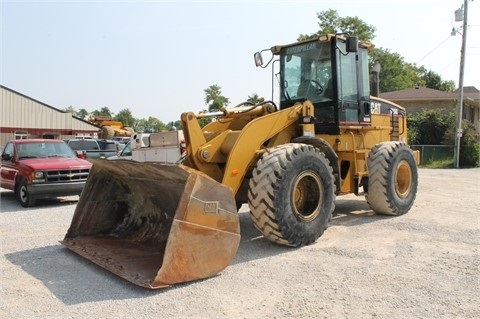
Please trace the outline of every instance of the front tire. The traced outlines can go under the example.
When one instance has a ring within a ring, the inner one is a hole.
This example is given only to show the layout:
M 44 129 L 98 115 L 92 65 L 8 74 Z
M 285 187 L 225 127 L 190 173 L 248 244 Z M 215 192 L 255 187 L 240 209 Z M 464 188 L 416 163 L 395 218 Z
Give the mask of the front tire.
M 327 159 L 319 150 L 310 145 L 295 143 L 289 143 L 268 150 L 257 163 L 250 178 L 248 194 L 248 203 L 253 223 L 262 233 L 266 238 L 276 243 L 296 247 L 310 244 L 316 241 L 323 233 L 334 209 L 335 193 L 335 185 L 332 170 Z
M 418 172 L 416 163 L 412 151 L 408 145 L 402 142 L 384 142 L 376 145 L 371 151 L 368 157 L 367 162 L 369 178 L 368 179 L 368 192 L 366 196 L 367 202 L 373 211 L 379 214 L 398 216 L 407 213 L 412 206 L 416 196 L 418 185 Z
M 34 197 L 29 193 L 27 187 L 27 183 L 25 179 L 22 179 L 19 183 L 16 189 L 16 192 L 17 198 L 22 206 L 25 207 L 30 207 L 35 205 L 36 201 Z

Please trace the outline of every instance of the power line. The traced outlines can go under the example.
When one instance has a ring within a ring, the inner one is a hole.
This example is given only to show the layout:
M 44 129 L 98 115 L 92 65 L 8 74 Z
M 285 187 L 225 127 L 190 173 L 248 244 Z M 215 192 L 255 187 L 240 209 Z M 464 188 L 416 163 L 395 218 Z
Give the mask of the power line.
M 451 36 L 450 34 L 449 36 L 433 49 L 429 52 L 423 57 L 418 61 L 415 63 L 417 64 L 423 60 L 433 52 L 436 50 L 448 40 Z

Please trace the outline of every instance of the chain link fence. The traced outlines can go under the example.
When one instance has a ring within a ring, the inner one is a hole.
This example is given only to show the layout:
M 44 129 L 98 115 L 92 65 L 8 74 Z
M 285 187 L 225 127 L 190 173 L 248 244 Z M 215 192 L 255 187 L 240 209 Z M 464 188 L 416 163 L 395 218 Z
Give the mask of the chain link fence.
M 423 166 L 429 163 L 437 161 L 442 161 L 453 160 L 454 156 L 454 145 L 409 145 L 414 150 L 420 150 L 420 165 Z

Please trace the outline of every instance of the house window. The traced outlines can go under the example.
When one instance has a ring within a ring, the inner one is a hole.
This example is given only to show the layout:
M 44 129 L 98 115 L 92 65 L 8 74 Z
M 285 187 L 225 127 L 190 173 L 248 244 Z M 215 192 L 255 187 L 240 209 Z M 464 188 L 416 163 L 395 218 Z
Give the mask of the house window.
M 42 138 L 47 139 L 55 139 L 60 137 L 60 134 L 58 133 L 43 133 Z
M 14 139 L 18 140 L 19 139 L 27 139 L 28 135 L 28 132 L 24 131 L 15 131 L 14 134 Z

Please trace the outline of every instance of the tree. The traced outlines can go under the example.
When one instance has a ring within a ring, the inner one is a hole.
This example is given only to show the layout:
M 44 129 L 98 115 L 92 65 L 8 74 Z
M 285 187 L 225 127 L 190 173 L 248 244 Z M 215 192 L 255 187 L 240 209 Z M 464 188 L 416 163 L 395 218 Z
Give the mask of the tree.
M 420 85 L 444 91 L 453 91 L 455 85 L 453 81 L 443 81 L 438 75 L 431 71 L 427 71 L 424 67 L 418 67 L 413 64 L 405 62 L 403 57 L 396 53 L 392 53 L 388 49 L 378 48 L 374 48 L 371 52 L 370 68 L 378 62 L 381 66 L 381 71 L 379 75 L 379 80 L 380 92 L 386 92 L 410 88 L 416 85 Z M 347 33 L 352 36 L 357 36 L 359 40 L 369 42 L 374 39 L 376 28 L 372 25 L 366 23 L 358 17 L 340 17 L 337 11 L 331 9 L 317 13 L 319 31 L 310 35 L 306 34 L 301 34 L 298 38 L 299 41 L 317 37 L 322 34 L 330 33 L 334 34 L 341 33 Z
M 205 95 L 205 102 L 208 106 L 208 109 L 210 112 L 217 111 L 224 107 L 228 105 L 229 101 L 229 99 L 225 97 L 221 94 L 221 87 L 217 85 L 212 85 L 206 89 L 204 89 Z
M 378 48 L 374 48 L 370 54 L 370 70 L 378 62 L 382 68 L 379 75 L 380 79 L 379 84 L 380 92 L 387 92 L 409 88 L 413 87 L 420 82 L 420 77 L 415 67 L 412 65 L 405 62 L 403 57 L 396 53 L 391 53 L 388 49 Z
M 260 96 L 256 93 L 252 93 L 254 94 L 248 96 L 247 101 L 248 102 L 253 103 L 251 104 L 256 104 L 264 101 L 264 98 L 262 97 L 258 97 Z
M 130 109 L 128 108 L 120 111 L 119 112 L 113 119 L 120 122 L 125 126 L 132 127 L 134 126 L 136 120 L 133 116 Z
M 75 107 L 71 106 L 68 107 L 63 109 L 63 111 L 70 113 L 73 113 L 71 114 L 76 115 L 77 112 L 76 111 Z
M 92 113 L 92 115 L 97 116 L 108 116 L 113 117 L 112 114 L 111 110 L 107 107 L 103 107 L 99 110 L 94 110 Z
M 77 117 L 84 119 L 88 118 L 86 117 L 91 113 L 86 110 L 87 109 L 82 108 L 78 111 L 77 112 Z
M 137 132 L 148 133 L 152 133 L 164 131 L 168 130 L 168 127 L 162 121 L 157 118 L 153 117 L 149 117 L 148 119 L 143 119 L 136 121 L 133 127 L 134 131 Z
M 418 72 L 421 76 L 422 81 L 425 87 L 438 90 L 449 92 L 453 92 L 455 89 L 455 83 L 452 81 L 443 81 L 440 75 L 430 70 L 426 70 L 423 66 L 418 69 Z
M 320 21 L 318 24 L 320 30 L 315 33 L 309 35 L 305 34 L 301 34 L 298 38 L 299 41 L 317 37 L 322 34 L 330 33 L 334 34 L 341 33 L 347 33 L 352 36 L 356 36 L 363 41 L 371 41 L 373 40 L 376 29 L 373 25 L 369 25 L 357 17 L 340 17 L 336 10 L 329 9 L 328 10 L 317 13 L 317 17 Z
M 82 119 L 86 119 L 86 118 L 89 114 L 89 112 L 83 108 L 78 111 L 76 111 L 76 108 L 72 106 L 70 106 L 66 108 L 65 107 L 64 111 L 70 113 L 71 113 L 75 116 Z
M 173 121 L 168 123 L 167 126 L 169 130 L 173 129 L 174 128 L 176 130 L 180 130 L 182 129 L 182 125 L 180 120 L 178 120 L 174 122 Z

